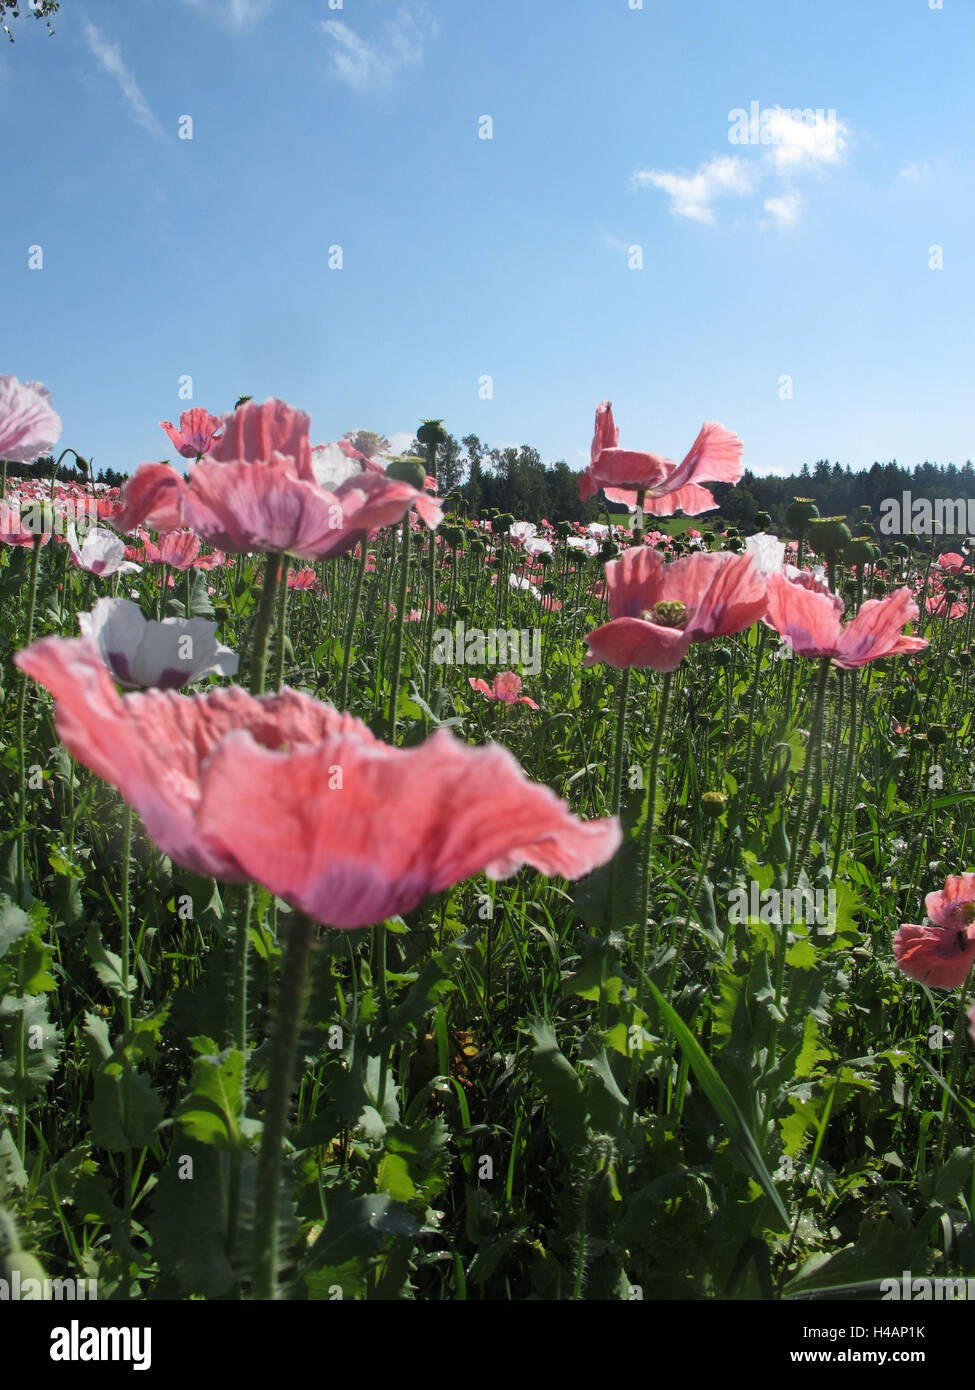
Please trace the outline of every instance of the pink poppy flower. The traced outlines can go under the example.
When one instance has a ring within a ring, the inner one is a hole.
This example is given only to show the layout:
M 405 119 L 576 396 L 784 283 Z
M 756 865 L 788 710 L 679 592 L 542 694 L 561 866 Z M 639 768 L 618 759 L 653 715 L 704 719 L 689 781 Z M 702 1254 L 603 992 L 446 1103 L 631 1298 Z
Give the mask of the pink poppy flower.
M 442 518 L 442 503 L 408 484 L 365 469 L 347 477 L 331 491 L 316 481 L 308 433 L 309 417 L 274 398 L 260 406 L 248 402 L 223 420 L 223 434 L 204 459 L 190 466 L 188 480 L 162 465 L 143 464 L 125 488 L 123 514 L 113 523 L 124 532 L 146 520 L 159 531 L 187 525 L 214 545 L 229 553 L 286 553 L 310 560 L 344 553 L 376 529 L 396 523 L 414 506 L 432 530 Z
M 527 705 L 534 710 L 539 710 L 539 705 L 528 697 L 519 694 L 522 684 L 520 676 L 512 672 L 497 673 L 490 687 L 482 678 L 469 677 L 469 683 L 472 689 L 479 692 L 490 701 L 498 701 L 510 704 L 518 703 Z
M 220 417 L 210 415 L 203 407 L 196 407 L 181 413 L 178 431 L 171 422 L 160 421 L 160 426 L 167 434 L 181 456 L 194 459 L 208 452 L 218 434 L 221 424 Z
M 289 588 L 301 591 L 308 590 L 317 587 L 318 579 L 315 569 L 310 567 L 299 570 L 289 570 L 287 582 Z
M 152 839 L 172 860 L 198 873 L 232 882 L 255 881 L 317 920 L 336 927 L 357 928 L 412 910 L 426 897 L 476 874 L 505 879 L 527 864 L 546 875 L 578 878 L 613 857 L 623 838 L 618 819 L 582 822 L 549 788 L 529 782 L 512 755 L 502 746 L 470 747 L 442 728 L 414 749 L 393 748 L 379 741 L 361 721 L 290 689 L 255 699 L 237 686 L 191 697 L 160 691 L 120 696 L 92 641 L 49 637 L 16 654 L 15 663 L 54 695 L 56 727 L 69 752 L 116 788 L 138 810 Z
M 636 546 L 605 566 L 611 621 L 585 636 L 590 649 L 583 664 L 590 666 L 601 660 L 617 668 L 650 667 L 662 671 L 675 671 L 692 643 L 741 631 L 764 615 L 767 601 L 765 583 L 748 555 L 695 553 L 667 564 L 657 550 Z
M 944 889 L 928 894 L 925 900 L 925 911 L 931 921 L 942 927 L 952 929 L 966 928 L 975 921 L 975 871 L 947 877 Z
M 654 515 L 671 515 L 679 508 L 689 515 L 716 508 L 714 497 L 701 483 L 708 481 L 738 482 L 743 473 L 741 440 L 721 424 L 705 422 L 688 453 L 680 464 L 651 453 L 619 449 L 618 430 L 613 420 L 611 403 L 603 402 L 597 407 L 595 432 L 591 448 L 591 463 L 580 478 L 580 495 L 584 500 L 602 488 L 608 500 L 636 508 L 640 491 L 644 493 L 643 510 Z
M 184 571 L 194 566 L 201 547 L 200 539 L 193 531 L 171 531 L 161 536 L 159 540 L 159 556 L 162 563 L 180 571 Z
M 965 557 L 956 552 L 946 552 L 939 556 L 935 563 L 945 572 L 952 573 L 962 570 L 965 566 Z
M 226 555 L 220 549 L 216 549 L 211 552 L 198 555 L 193 562 L 193 567 L 207 572 L 219 567 L 226 567 L 229 563 Z
M 14 463 L 30 463 L 39 457 L 50 453 L 62 433 L 62 421 L 50 406 L 51 392 L 39 382 L 22 383 L 14 376 L 0 374 L 0 458 Z
M 895 933 L 893 947 L 896 961 L 900 969 L 912 978 L 936 988 L 953 989 L 963 984 L 969 975 L 975 956 L 975 934 L 970 927 L 958 928 L 904 924 Z
M 843 669 L 855 669 L 882 657 L 918 652 L 929 646 L 925 639 L 902 635 L 904 624 L 917 619 L 919 611 L 907 588 L 901 588 L 885 599 L 865 601 L 856 616 L 844 626 L 841 622 L 842 604 L 835 596 L 813 591 L 779 573 L 768 577 L 768 611 L 766 623 L 786 639 L 794 652 L 811 657 L 830 657 L 835 665 Z

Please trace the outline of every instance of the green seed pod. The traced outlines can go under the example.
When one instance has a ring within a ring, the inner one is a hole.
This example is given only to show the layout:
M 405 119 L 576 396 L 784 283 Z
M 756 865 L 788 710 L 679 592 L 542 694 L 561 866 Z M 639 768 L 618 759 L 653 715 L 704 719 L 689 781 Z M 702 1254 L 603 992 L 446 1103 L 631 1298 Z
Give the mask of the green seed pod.
M 557 590 L 557 584 L 551 580 L 544 580 L 541 586 L 541 590 L 544 595 L 550 596 L 555 594 Z
M 938 723 L 930 725 L 927 731 L 928 741 L 933 746 L 941 746 L 948 740 L 948 732 L 947 727 L 943 724 Z
M 462 546 L 465 534 L 463 528 L 455 525 L 442 525 L 439 529 L 439 533 L 443 538 L 445 544 L 456 550 Z
M 556 533 L 559 538 L 565 540 L 572 534 L 572 525 L 567 521 L 561 521 L 556 524 Z
M 554 557 L 551 553 L 545 552 L 541 552 L 535 557 L 538 564 L 544 569 L 550 568 L 554 561 Z
M 469 605 L 465 604 L 459 604 L 455 606 L 455 615 L 465 621 L 471 616 L 471 609 Z
M 847 545 L 843 553 L 843 563 L 848 566 L 861 566 L 870 562 L 874 556 L 875 548 L 870 541 L 862 538 L 856 538 Z
M 475 558 L 480 558 L 485 554 L 486 548 L 485 542 L 480 536 L 476 536 L 470 543 L 468 549 L 470 555 Z
M 619 547 L 614 540 L 607 538 L 602 542 L 599 553 L 599 558 L 604 561 L 608 561 L 618 556 L 620 552 Z
M 800 533 L 806 530 L 810 521 L 819 517 L 818 507 L 812 499 L 800 498 L 796 497 L 786 512 L 786 521 L 790 528 Z
M 442 427 L 443 422 L 439 419 L 432 419 L 423 421 L 417 430 L 416 437 L 419 442 L 426 444 L 440 444 L 445 443 L 448 437 L 447 433 Z
M 728 799 L 726 793 L 719 791 L 708 791 L 703 794 L 701 800 L 701 808 L 704 815 L 710 818 L 717 818 L 724 812 Z
M 704 543 L 708 545 L 712 544 L 715 539 L 715 533 L 710 530 L 703 532 L 701 538 Z
M 809 543 L 818 554 L 837 554 L 845 550 L 852 538 L 850 530 L 841 516 L 815 518 L 809 522 Z
M 892 551 L 899 556 L 904 557 L 908 556 L 910 553 L 909 547 L 902 541 L 896 541 L 892 547 Z
M 872 517 L 872 507 L 868 504 L 861 504 L 858 510 L 860 518 L 869 521 Z
M 871 585 L 871 592 L 874 597 L 882 597 L 888 592 L 888 587 L 885 581 L 880 578 L 874 578 Z
M 717 665 L 722 668 L 730 667 L 734 659 L 732 650 L 724 646 L 714 649 L 713 656 L 714 660 Z
M 864 537 L 872 537 L 876 535 L 876 528 L 870 521 L 859 521 L 856 526 L 856 534 L 857 538 Z
M 740 536 L 735 535 L 728 540 L 727 545 L 728 549 L 735 552 L 742 552 L 744 549 L 744 542 Z
M 755 527 L 760 531 L 765 532 L 771 527 L 771 515 L 766 511 L 760 511 L 755 515 L 754 522 Z
M 957 655 L 957 660 L 960 667 L 965 668 L 970 667 L 972 659 L 972 653 L 968 650 L 962 650 Z
M 731 539 L 739 537 L 740 533 L 737 527 L 728 527 L 725 533 L 726 538 Z
M 496 534 L 503 534 L 509 531 L 514 522 L 514 514 L 504 513 L 495 516 L 492 520 L 492 531 Z
M 409 483 L 418 490 L 423 490 L 426 474 L 426 467 L 424 461 L 418 458 L 407 456 L 392 459 L 386 470 L 387 476 L 395 480 Z

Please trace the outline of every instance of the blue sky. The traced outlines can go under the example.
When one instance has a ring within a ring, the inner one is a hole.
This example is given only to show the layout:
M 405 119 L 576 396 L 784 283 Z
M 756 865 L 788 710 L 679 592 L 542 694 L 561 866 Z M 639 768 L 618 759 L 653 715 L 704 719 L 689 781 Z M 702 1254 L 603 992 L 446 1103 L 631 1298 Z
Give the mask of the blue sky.
M 623 445 L 681 458 L 705 419 L 717 419 L 742 435 L 747 466 L 785 473 L 824 456 L 861 469 L 879 460 L 961 462 L 973 455 L 973 7 L 969 0 L 821 0 L 819 4 L 713 0 L 511 0 L 166 0 L 64 0 L 53 38 L 32 18 L 11 23 L 17 42 L 0 41 L 0 116 L 5 136 L 0 371 L 47 383 L 66 427 L 62 441 L 119 470 L 173 453 L 157 424 L 191 405 L 230 410 L 238 394 L 277 395 L 311 413 L 314 444 L 361 426 L 406 441 L 422 416 L 439 415 L 457 436 L 473 431 L 488 443 L 527 443 L 580 469 L 587 462 L 596 402 L 611 399 Z M 754 106 L 764 127 L 745 130 L 729 113 Z M 178 138 L 182 116 L 192 117 L 192 139 Z M 180 378 L 190 375 L 193 400 L 180 399 Z M 38 245 L 44 268 L 28 267 Z

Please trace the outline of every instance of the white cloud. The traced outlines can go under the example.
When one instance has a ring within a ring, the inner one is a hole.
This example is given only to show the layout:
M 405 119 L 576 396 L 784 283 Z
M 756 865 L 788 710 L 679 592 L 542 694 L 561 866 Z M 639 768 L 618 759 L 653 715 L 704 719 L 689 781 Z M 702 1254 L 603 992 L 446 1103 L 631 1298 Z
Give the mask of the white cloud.
M 648 185 L 660 188 L 670 196 L 672 213 L 708 224 L 714 221 L 713 201 L 721 196 L 742 196 L 751 191 L 755 182 L 754 170 L 741 156 L 718 156 L 701 166 L 695 173 L 690 175 L 658 170 L 638 170 L 633 176 L 633 184 L 639 187 Z
M 899 171 L 899 177 L 910 183 L 925 183 L 931 178 L 931 167 L 925 162 L 917 163 L 912 161 Z
M 415 432 L 411 431 L 397 431 L 387 436 L 390 445 L 389 454 L 396 456 L 401 456 L 407 451 L 415 436 Z
M 790 190 L 782 195 L 768 198 L 764 200 L 764 208 L 778 225 L 784 227 L 793 226 L 796 222 L 799 210 L 803 201 L 797 192 Z
M 271 9 L 274 0 L 186 0 L 196 9 L 202 13 L 215 16 L 229 27 L 241 32 L 248 30 Z
M 845 123 L 836 119 L 835 112 L 811 111 L 807 114 L 778 107 L 763 114 L 771 138 L 764 156 L 779 171 L 803 165 L 834 164 L 840 160 L 846 147 L 849 128 Z
M 388 84 L 399 70 L 419 64 L 422 59 L 426 40 L 436 32 L 436 27 L 423 8 L 418 6 L 402 6 L 395 17 L 382 25 L 376 38 L 371 41 L 364 40 L 348 25 L 338 20 L 320 21 L 320 27 L 331 41 L 331 74 L 357 91 L 368 91 Z
M 85 39 L 91 51 L 100 65 L 116 82 L 138 123 L 150 134 L 164 138 L 165 133 L 159 121 L 150 108 L 134 76 L 123 60 L 119 46 L 106 40 L 94 24 L 84 17 L 83 23 Z
M 776 226 L 783 228 L 796 226 L 804 200 L 792 187 L 782 185 L 787 177 L 790 183 L 804 171 L 836 166 L 843 158 L 850 133 L 848 124 L 836 118 L 835 110 L 792 110 L 778 106 L 759 111 L 758 102 L 752 102 L 751 126 L 744 108 L 740 113 L 747 139 L 728 137 L 748 153 L 716 156 L 701 165 L 694 173 L 662 170 L 638 170 L 632 177 L 633 186 L 658 188 L 669 195 L 671 211 L 674 215 L 709 224 L 715 223 L 715 202 L 722 197 L 743 198 L 774 179 L 780 186 L 763 189 L 763 206 Z M 909 165 L 901 176 L 919 178 L 926 167 Z M 754 222 L 750 214 L 745 221 Z

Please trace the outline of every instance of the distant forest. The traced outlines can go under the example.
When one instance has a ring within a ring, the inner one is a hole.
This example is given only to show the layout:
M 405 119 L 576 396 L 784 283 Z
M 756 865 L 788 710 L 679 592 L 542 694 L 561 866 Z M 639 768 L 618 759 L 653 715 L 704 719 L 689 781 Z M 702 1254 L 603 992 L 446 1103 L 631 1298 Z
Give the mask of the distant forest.
M 893 461 L 858 472 L 823 459 L 791 476 L 759 476 L 747 470 L 738 485 L 712 484 L 718 510 L 701 514 L 697 523 L 701 529 L 719 529 L 731 524 L 746 532 L 756 529 L 755 516 L 763 511 L 770 515 L 772 532 L 788 534 L 785 512 L 795 496 L 814 500 L 822 515 L 855 516 L 861 506 L 869 506 L 877 519 L 882 501 L 910 492 L 912 499 L 975 499 L 975 467 L 969 460 L 962 467 L 925 463 L 907 469 Z M 606 517 L 606 508 L 600 496 L 582 502 L 579 496 L 579 473 L 562 460 L 546 466 L 535 448 L 528 446 L 489 449 L 474 433 L 457 440 L 450 434 L 438 451 L 437 468 L 440 494 L 453 494 L 457 508 L 473 518 L 494 508 L 514 515 L 515 519 L 588 522 Z M 8 475 L 52 476 L 53 457 L 28 465 L 7 464 Z M 94 474 L 95 481 L 118 487 L 127 476 L 107 468 Z M 86 477 L 75 467 L 58 469 L 61 480 L 83 482 Z M 409 453 L 425 457 L 426 448 L 414 439 Z M 610 507 L 611 515 L 623 515 Z

